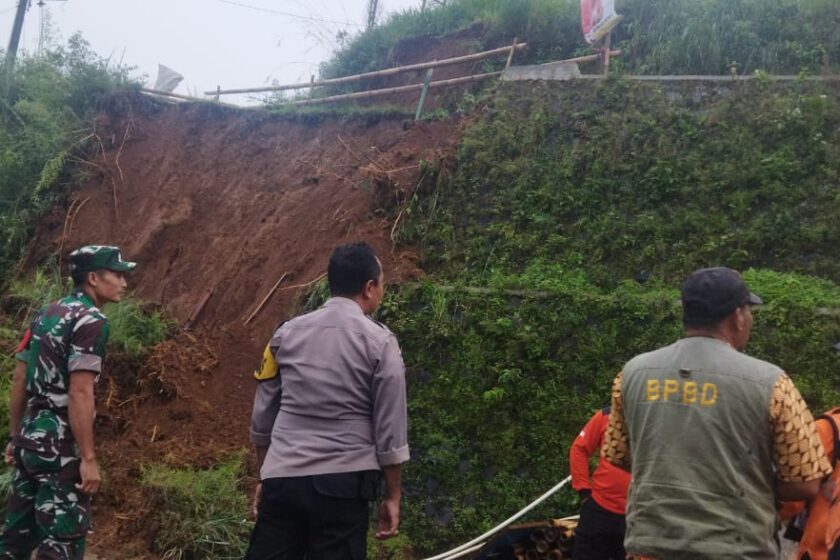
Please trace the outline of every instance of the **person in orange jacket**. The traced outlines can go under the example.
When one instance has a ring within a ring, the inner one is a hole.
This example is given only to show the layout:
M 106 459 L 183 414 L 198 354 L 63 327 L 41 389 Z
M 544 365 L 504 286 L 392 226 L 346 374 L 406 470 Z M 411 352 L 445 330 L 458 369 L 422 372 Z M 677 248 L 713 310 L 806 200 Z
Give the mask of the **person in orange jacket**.
M 840 406 L 816 418 L 817 431 L 834 469 L 833 474 L 826 478 L 821 485 L 819 493 L 807 505 L 807 510 L 803 511 L 806 504 L 802 502 L 784 504 L 781 515 L 787 517 L 799 513 L 791 522 L 794 528 L 789 530 L 787 535 L 798 533 L 797 529 L 802 531 L 799 549 L 797 555 L 797 560 L 833 560 L 840 557 L 840 544 L 837 540 L 836 530 L 832 531 L 829 526 L 832 519 L 836 522 L 840 514 Z M 832 548 L 834 556 L 829 555 L 829 544 Z
M 623 545 L 625 529 L 625 513 L 627 493 L 631 478 L 629 473 L 599 457 L 598 464 L 590 479 L 589 460 L 597 453 L 603 442 L 609 418 L 610 410 L 609 405 L 593 415 L 570 447 L 570 465 L 573 489 L 579 493 L 581 504 L 580 521 L 576 531 L 573 555 L 573 560 L 624 560 L 625 554 Z

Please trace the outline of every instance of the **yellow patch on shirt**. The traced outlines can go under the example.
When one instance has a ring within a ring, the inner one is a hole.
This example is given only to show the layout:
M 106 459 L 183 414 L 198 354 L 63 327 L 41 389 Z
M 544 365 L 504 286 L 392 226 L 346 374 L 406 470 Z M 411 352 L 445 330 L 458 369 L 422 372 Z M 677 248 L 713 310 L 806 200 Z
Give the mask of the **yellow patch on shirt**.
M 254 373 L 254 378 L 258 381 L 265 381 L 273 379 L 277 376 L 278 370 L 278 365 L 272 352 L 268 344 L 267 344 L 264 351 L 260 365 Z
M 668 402 L 680 402 L 684 404 L 698 404 L 707 407 L 716 405 L 718 397 L 718 387 L 712 383 L 704 383 L 700 386 L 697 382 L 689 381 L 665 380 L 648 379 L 646 385 L 646 401 L 651 402 L 661 401 Z

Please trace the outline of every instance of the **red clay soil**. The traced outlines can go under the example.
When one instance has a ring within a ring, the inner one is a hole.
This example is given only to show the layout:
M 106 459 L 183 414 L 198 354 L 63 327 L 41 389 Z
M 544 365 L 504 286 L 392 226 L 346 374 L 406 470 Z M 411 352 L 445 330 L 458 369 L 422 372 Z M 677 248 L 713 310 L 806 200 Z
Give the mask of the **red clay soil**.
M 94 506 L 95 533 L 89 538 L 94 550 L 107 558 L 147 555 L 132 528 L 143 524 L 138 467 L 157 460 L 176 465 L 209 466 L 225 455 L 248 446 L 249 415 L 254 386 L 250 376 L 275 325 L 288 316 L 292 303 L 306 288 L 292 286 L 309 283 L 323 274 L 332 247 L 355 240 L 368 240 L 382 258 L 389 281 L 414 280 L 421 274 L 412 248 L 393 247 L 391 232 L 396 214 L 419 180 L 421 160 L 441 160 L 452 154 L 462 132 L 457 122 L 406 123 L 394 118 L 325 119 L 316 123 L 207 105 L 159 105 L 141 97 L 121 96 L 96 121 L 96 131 L 102 147 L 88 165 L 89 179 L 46 219 L 32 247 L 57 249 L 65 260 L 70 249 L 86 244 L 120 245 L 126 258 L 139 262 L 129 281 L 136 297 L 159 306 L 181 325 L 194 313 L 202 297 L 213 291 L 192 329 L 161 345 L 140 372 L 115 364 L 111 383 L 103 382 L 97 431 L 108 484 Z M 284 273 L 288 277 L 248 327 L 242 324 Z

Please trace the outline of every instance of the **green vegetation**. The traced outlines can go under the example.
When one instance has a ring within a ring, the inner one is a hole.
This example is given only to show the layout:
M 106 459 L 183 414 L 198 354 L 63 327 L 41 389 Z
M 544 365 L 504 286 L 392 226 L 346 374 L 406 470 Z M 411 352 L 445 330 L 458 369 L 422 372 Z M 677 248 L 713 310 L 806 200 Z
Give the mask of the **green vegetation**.
M 493 109 L 464 135 L 454 175 L 428 181 L 415 199 L 402 239 L 424 246 L 425 267 L 474 284 L 507 287 L 543 285 L 561 272 L 609 289 L 627 278 L 673 285 L 698 266 L 722 263 L 741 269 L 759 267 L 809 274 L 840 282 L 836 248 L 840 243 L 840 197 L 836 187 L 840 169 L 840 106 L 835 93 L 800 85 L 778 90 L 754 83 L 732 89 L 675 87 L 665 88 L 617 80 L 595 85 L 503 87 L 497 96 L 485 101 Z
M 91 51 L 87 43 L 78 35 L 70 39 L 66 46 L 58 46 L 46 51 L 41 57 L 24 57 L 18 61 L 11 82 L 0 94 L 0 207 L 0 231 L 4 234 L 0 249 L 0 285 L 4 284 L 17 261 L 28 238 L 35 219 L 50 206 L 73 180 L 67 171 L 68 165 L 79 161 L 93 145 L 92 116 L 103 96 L 131 84 L 126 68 L 114 66 Z
M 208 470 L 176 469 L 161 465 L 149 466 L 143 470 L 141 482 L 146 500 L 144 506 L 149 513 L 149 524 L 143 528 L 152 538 L 153 548 L 165 560 L 231 559 L 243 557 L 251 528 L 248 499 L 240 484 L 244 468 L 242 456 L 236 456 Z
M 840 341 L 840 270 L 836 257 L 840 197 L 837 193 L 840 109 L 833 92 L 802 84 L 777 89 L 765 83 L 730 88 L 645 86 L 615 80 L 600 84 L 506 86 L 477 100 L 484 116 L 467 129 L 452 173 L 427 165 L 427 179 L 406 210 L 401 239 L 421 248 L 429 284 L 389 294 L 380 316 L 398 335 L 409 371 L 410 438 L 414 456 L 407 470 L 403 529 L 414 551 L 423 556 L 475 536 L 514 512 L 567 475 L 569 444 L 593 411 L 607 403 L 612 378 L 630 356 L 676 341 L 681 331 L 677 287 L 684 276 L 697 267 L 724 264 L 744 270 L 746 280 L 768 303 L 756 313 L 755 329 L 748 353 L 784 366 L 816 413 L 840 402 L 840 354 L 832 346 Z M 567 490 L 530 515 L 534 519 L 575 513 L 577 499 Z
M 0 357 L 0 419 L 0 437 L 8 438 L 8 395 L 11 384 L 11 374 L 15 366 L 15 361 L 11 351 L 17 344 L 22 333 L 34 315 L 42 306 L 67 294 L 72 288 L 69 278 L 63 281 L 56 269 L 45 268 L 35 271 L 31 277 L 17 279 L 11 282 L 5 298 L 6 308 L 11 314 L 0 317 L 0 344 L 5 350 Z M 119 303 L 104 305 L 103 311 L 109 319 L 110 331 L 106 369 L 118 362 L 129 365 L 141 363 L 155 345 L 163 341 L 170 333 L 172 326 L 157 309 L 146 309 L 141 302 L 130 298 Z
M 143 358 L 150 349 L 168 337 L 173 325 L 163 317 L 160 311 L 156 310 L 146 311 L 138 300 L 128 299 L 118 303 L 107 304 L 103 307 L 103 311 L 108 318 L 110 326 L 109 349 L 123 354 L 132 359 Z
M 110 326 L 109 344 L 108 348 L 109 352 L 120 354 L 132 359 L 139 359 L 154 346 L 164 340 L 170 332 L 172 326 L 157 309 L 145 309 L 140 301 L 128 298 L 119 303 L 110 303 L 103 306 L 102 311 L 108 318 Z M 62 280 L 57 270 L 40 269 L 35 271 L 31 277 L 13 280 L 6 295 L 18 306 L 17 316 L 24 319 L 17 331 L 12 324 L 10 331 L 15 336 L 19 336 L 25 326 L 32 318 L 35 312 L 44 305 L 67 295 L 73 289 L 69 278 Z
M 832 0 L 701 0 L 616 0 L 616 10 L 626 18 L 614 34 L 612 47 L 622 49 L 626 55 L 616 62 L 626 72 L 651 74 L 720 74 L 729 72 L 730 63 L 736 61 L 739 73 L 750 73 L 758 69 L 776 73 L 797 73 L 801 70 L 817 71 L 827 60 L 835 64 L 840 58 L 840 29 L 836 24 L 838 7 Z M 383 24 L 353 37 L 321 70 L 322 76 L 330 78 L 394 66 L 403 40 L 420 36 L 439 36 L 476 26 L 466 37 L 481 48 L 508 45 L 514 36 L 529 42 L 527 54 L 516 58 L 519 63 L 537 63 L 567 58 L 589 51 L 580 33 L 580 4 L 578 0 L 454 0 L 445 6 L 423 12 L 411 9 L 395 15 Z
M 747 281 L 768 303 L 756 313 L 755 331 L 748 352 L 786 367 L 815 413 L 840 402 L 840 354 L 833 347 L 840 339 L 840 265 L 835 254 L 840 242 L 840 103 L 834 88 L 802 82 L 781 86 L 771 83 L 766 73 L 818 72 L 840 59 L 837 3 L 830 0 L 622 0 L 617 7 L 626 19 L 614 36 L 614 45 L 626 52 L 616 63 L 618 73 L 726 73 L 734 60 L 740 73 L 760 72 L 754 84 L 714 86 L 654 86 L 613 79 L 600 84 L 508 85 L 460 100 L 460 108 L 473 114 L 452 171 L 424 163 L 426 179 L 404 212 L 398 239 L 421 250 L 428 283 L 389 292 L 379 316 L 398 334 L 408 368 L 411 460 L 406 471 L 401 539 L 369 546 L 373 558 L 431 554 L 478 534 L 513 513 L 568 474 L 568 446 L 592 412 L 607 403 L 612 377 L 632 355 L 675 341 L 681 330 L 676 286 L 688 272 L 701 266 L 724 264 L 744 270 Z M 90 131 L 84 131 L 97 96 L 126 81 L 123 70 L 114 70 L 73 41 L 53 59 L 23 61 L 0 129 L 0 231 L 10 233 L 0 251 L 0 270 L 11 270 L 34 218 L 71 182 L 65 166 L 85 151 Z M 577 0 L 456 0 L 437 10 L 403 13 L 353 39 L 321 71 L 326 78 L 390 66 L 398 59 L 401 40 L 421 34 L 440 35 L 459 31 L 479 48 L 507 45 L 515 35 L 531 44 L 521 62 L 541 62 L 589 52 L 580 36 Z M 208 470 L 182 470 L 156 464 L 143 470 L 142 483 L 156 552 L 167 558 L 241 558 L 249 531 L 247 498 L 241 487 L 242 457 L 236 457 Z M 112 321 L 112 354 L 134 360 L 167 334 L 166 322 L 134 301 L 105 309 Z M 11 316 L 0 331 L 3 348 L 12 348 L 24 316 L 66 289 L 53 274 L 42 273 L 10 285 Z M 315 109 L 288 115 L 314 126 L 326 118 L 397 115 L 395 108 Z M 574 493 L 565 490 L 530 515 L 531 519 L 575 513 Z M 326 295 L 323 281 L 298 303 L 302 312 L 317 307 Z M 14 362 L 5 355 L 0 365 L 10 372 Z
M 608 403 L 610 382 L 626 360 L 636 354 L 671 343 L 679 337 L 681 326 L 677 289 L 648 288 L 629 281 L 608 292 L 583 283 L 573 274 L 568 284 L 561 275 L 550 278 L 555 283 L 540 296 L 515 295 L 502 291 L 480 294 L 426 285 L 418 289 L 403 289 L 389 296 L 379 317 L 398 333 L 408 369 L 411 460 L 406 472 L 403 531 L 415 552 L 425 556 L 477 535 L 517 511 L 568 474 L 568 447 L 591 413 Z M 767 297 L 768 305 L 756 312 L 756 324 L 748 353 L 781 364 L 788 370 L 815 412 L 840 402 L 840 387 L 836 374 L 840 365 L 840 354 L 831 347 L 840 340 L 840 316 L 821 314 L 817 308 L 840 303 L 840 287 L 819 279 L 762 270 L 745 273 L 752 290 Z M 576 513 L 576 497 L 567 489 L 528 516 L 531 520 Z M 777 299 L 772 296 L 794 285 L 796 289 Z

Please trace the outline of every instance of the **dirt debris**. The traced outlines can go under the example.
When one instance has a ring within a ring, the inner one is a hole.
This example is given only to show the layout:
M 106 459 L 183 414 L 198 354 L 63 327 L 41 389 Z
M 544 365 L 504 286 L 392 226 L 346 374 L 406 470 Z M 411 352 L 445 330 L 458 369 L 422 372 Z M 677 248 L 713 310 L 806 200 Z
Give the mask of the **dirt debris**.
M 121 557 L 146 557 L 148 545 L 129 529 L 145 516 L 139 482 L 142 465 L 158 461 L 177 466 L 207 467 L 247 446 L 250 408 L 254 389 L 251 374 L 267 338 L 308 283 L 324 273 L 331 248 L 353 240 L 367 240 L 381 256 L 389 281 L 413 281 L 422 275 L 413 248 L 393 245 L 392 230 L 400 208 L 410 197 L 419 180 L 422 161 L 436 161 L 452 157 L 461 135 L 461 125 L 454 121 L 407 123 L 397 118 L 317 119 L 313 122 L 200 104 L 161 106 L 142 98 L 122 95 L 97 119 L 96 130 L 102 146 L 91 163 L 89 179 L 43 221 L 26 262 L 31 269 L 49 250 L 65 253 L 84 244 L 119 244 L 126 257 L 139 263 L 129 282 L 136 296 L 163 309 L 179 326 L 193 316 L 192 328 L 157 346 L 143 365 L 114 358 L 100 388 L 98 428 L 102 460 L 108 481 L 94 508 L 95 531 L 90 540 L 92 549 L 105 557 L 119 549 Z M 244 321 L 285 272 L 284 286 L 304 286 L 276 291 L 247 327 Z

